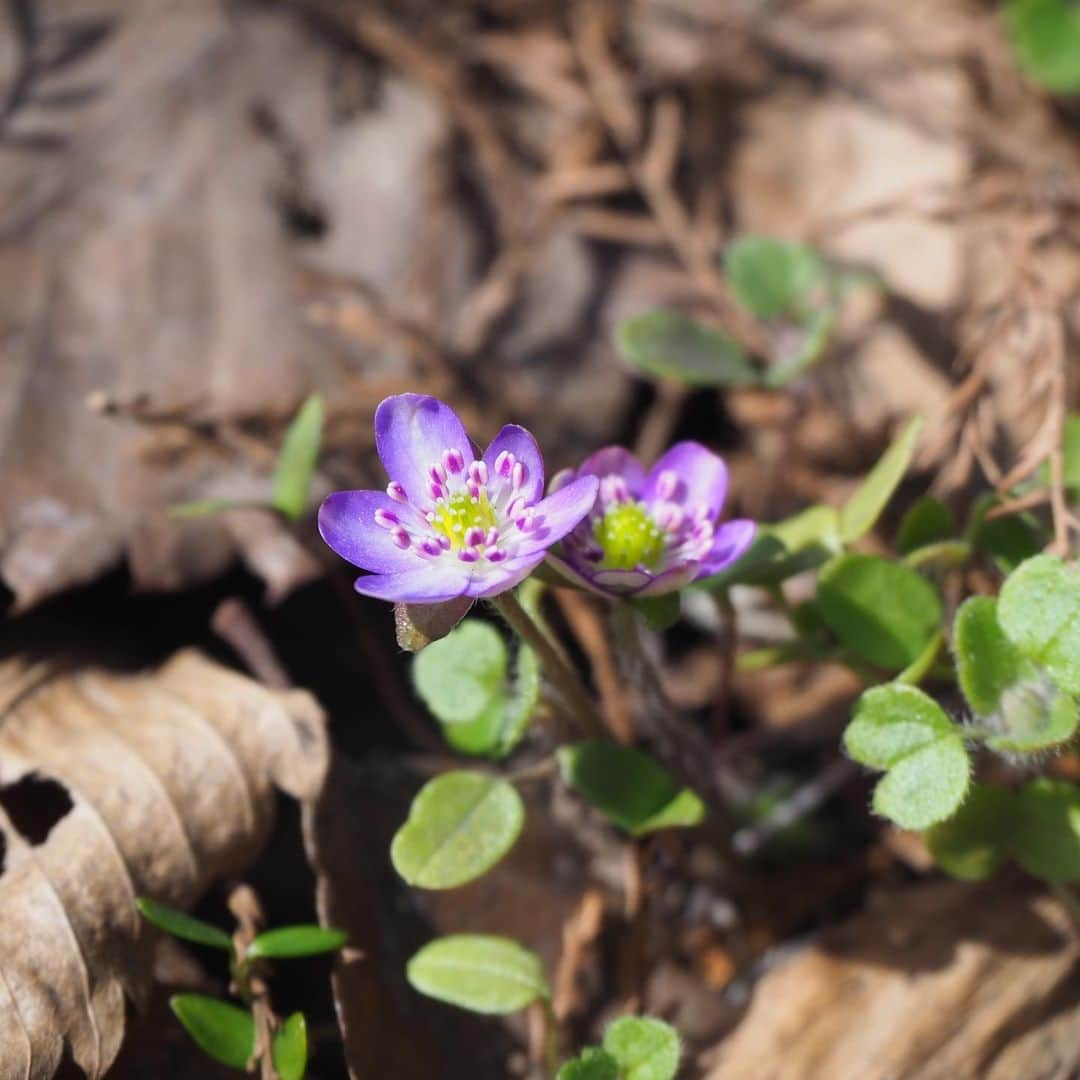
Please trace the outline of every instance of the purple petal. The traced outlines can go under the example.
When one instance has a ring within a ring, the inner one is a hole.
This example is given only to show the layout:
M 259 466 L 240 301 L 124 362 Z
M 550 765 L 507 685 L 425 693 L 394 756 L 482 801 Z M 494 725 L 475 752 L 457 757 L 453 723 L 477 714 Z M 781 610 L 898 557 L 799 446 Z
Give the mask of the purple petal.
M 541 550 L 526 556 L 522 556 L 506 562 L 495 568 L 488 568 L 483 575 L 478 576 L 471 582 L 467 591 L 469 595 L 478 598 L 490 597 L 509 590 L 524 580 L 543 559 L 546 552 Z
M 532 532 L 525 535 L 516 548 L 515 557 L 525 557 L 533 553 L 545 550 L 574 529 L 585 517 L 593 507 L 599 482 L 597 476 L 581 476 L 539 502 L 535 507 L 536 514 L 543 517 L 542 524 Z
M 624 477 L 631 495 L 637 498 L 647 482 L 645 470 L 636 457 L 626 448 L 619 446 L 609 446 L 595 452 L 584 461 L 577 471 L 579 475 L 595 475 L 601 477 L 614 474 Z
M 418 569 L 398 573 L 374 574 L 356 579 L 354 586 L 355 590 L 364 595 L 393 602 L 430 604 L 444 602 L 465 594 L 469 583 L 469 572 L 449 559 L 440 559 L 423 565 Z
M 657 489 L 665 473 L 674 474 L 677 483 L 670 500 L 687 507 L 702 504 L 708 507 L 710 516 L 715 518 L 722 508 L 728 485 L 728 472 L 724 460 L 698 443 L 688 441 L 675 444 L 659 459 L 649 472 L 643 491 L 642 497 L 647 504 L 657 497 Z
M 547 562 L 566 578 L 569 583 L 588 591 L 602 595 L 609 595 L 593 585 L 592 573 L 584 570 L 579 563 L 573 563 L 548 551 L 547 556 Z
M 736 519 L 725 523 L 717 529 L 713 546 L 701 565 L 698 577 L 702 577 L 715 574 L 742 556 L 752 543 L 756 532 L 756 524 L 748 519 Z
M 391 480 L 401 483 L 411 500 L 419 500 L 425 488 L 430 465 L 441 463 L 444 449 L 459 450 L 467 464 L 475 459 L 474 449 L 457 414 L 446 404 L 430 396 L 408 393 L 386 398 L 377 408 L 375 416 L 375 432 L 378 455 Z
M 678 565 L 656 576 L 635 594 L 639 596 L 655 596 L 679 590 L 700 576 L 700 563 L 691 562 Z
M 536 440 L 527 430 L 517 425 L 507 425 L 501 429 L 484 454 L 483 459 L 494 478 L 495 461 L 503 451 L 511 453 L 525 467 L 525 480 L 521 491 L 530 503 L 539 499 L 543 493 L 544 481 L 544 461 Z
M 417 524 L 415 513 L 410 507 L 394 502 L 383 492 L 366 490 L 334 492 L 323 501 L 318 514 L 318 529 L 323 539 L 332 550 L 351 563 L 363 569 L 379 573 L 396 573 L 415 569 L 420 565 L 420 557 L 411 549 L 401 549 L 393 543 L 389 530 L 376 524 L 374 520 L 375 512 L 380 509 L 396 515 L 407 528 Z

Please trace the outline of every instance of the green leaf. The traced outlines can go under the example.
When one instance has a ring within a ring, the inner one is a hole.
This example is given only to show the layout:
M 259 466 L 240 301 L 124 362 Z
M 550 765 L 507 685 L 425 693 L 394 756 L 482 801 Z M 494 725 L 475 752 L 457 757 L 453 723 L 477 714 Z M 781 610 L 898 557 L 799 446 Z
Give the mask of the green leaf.
M 1076 701 L 1070 696 L 1059 692 L 1048 679 L 1035 678 L 1007 688 L 1002 695 L 996 719 L 1003 729 L 1001 733 L 988 736 L 985 742 L 992 750 L 1009 753 L 1031 753 L 1059 746 L 1071 740 L 1075 734 L 1080 720 Z
M 308 1043 L 306 1021 L 303 1013 L 297 1012 L 287 1018 L 273 1037 L 272 1046 L 272 1058 L 280 1080 L 303 1080 L 306 1071 L 308 1054 Z
M 862 695 L 844 735 L 844 747 L 855 761 L 887 772 L 874 791 L 873 810 L 906 829 L 924 829 L 951 816 L 960 805 L 969 786 L 970 764 L 961 731 L 952 723 L 937 703 L 915 687 L 894 683 L 870 689 Z
M 822 618 L 844 647 L 858 657 L 884 669 L 901 670 L 918 660 L 939 628 L 942 616 L 941 602 L 935 589 L 914 570 L 877 556 L 858 554 L 845 554 L 833 560 L 820 573 L 815 601 Z
M 604 1049 L 616 1059 L 623 1080 L 672 1080 L 678 1070 L 681 1051 L 679 1036 L 673 1027 L 655 1018 L 623 1017 L 612 1024 L 606 1031 L 603 1042 Z
M 220 928 L 146 897 L 139 897 L 136 901 L 136 905 L 141 914 L 151 923 L 167 933 L 187 941 L 216 948 L 228 952 L 232 951 L 233 945 L 230 936 Z
M 507 781 L 477 772 L 453 771 L 428 782 L 414 799 L 407 820 L 394 837 L 391 848 L 391 858 L 396 871 L 412 886 L 431 889 L 446 889 L 462 885 L 484 874 L 506 854 L 516 841 L 524 822 L 524 806 L 515 788 Z
M 286 432 L 278 458 L 273 481 L 273 505 L 290 520 L 298 520 L 303 516 L 308 500 L 311 481 L 317 461 L 324 423 L 324 408 L 321 396 L 314 392 L 301 406 Z
M 787 552 L 798 552 L 817 544 L 836 555 L 842 548 L 839 533 L 839 516 L 835 508 L 825 505 L 814 505 L 789 518 L 764 528 L 766 533 L 780 541 Z
M 1080 576 L 1055 556 L 1041 555 L 1026 561 L 1011 574 L 1002 587 L 998 607 L 998 618 L 1005 633 L 1020 652 L 1046 669 L 1059 687 L 1070 695 L 1080 694 Z
M 169 507 L 168 514 L 171 518 L 195 518 L 207 516 L 234 509 L 250 509 L 254 508 L 265 509 L 266 504 L 251 500 L 221 499 L 207 499 L 175 504 Z
M 733 339 L 718 331 L 709 329 L 677 312 L 657 311 L 624 319 L 616 329 L 615 341 L 618 351 L 631 365 L 648 375 L 671 378 L 696 386 L 732 386 L 755 385 L 760 382 L 760 375 L 741 348 Z
M 412 667 L 412 676 L 417 692 L 434 715 L 444 724 L 467 723 L 476 720 L 484 714 L 496 697 L 506 678 L 507 666 L 507 649 L 497 630 L 489 623 L 476 619 L 467 619 L 440 640 L 432 642 L 415 657 Z
M 1067 417 L 1064 426 L 1062 445 L 1063 451 L 1063 478 L 1064 486 L 1072 493 L 1080 492 L 1080 414 L 1074 414 Z
M 914 569 L 931 568 L 939 568 L 945 570 L 961 568 L 972 557 L 972 548 L 968 542 L 961 540 L 944 540 L 922 546 L 908 553 L 903 560 L 904 564 Z
M 662 765 L 641 751 L 603 740 L 593 740 L 560 747 L 557 755 L 564 780 L 617 825 L 635 836 L 668 825 L 695 825 L 705 814 L 700 798 L 687 789 L 682 789 Z
M 619 1080 L 617 1061 L 605 1050 L 598 1047 L 586 1047 L 579 1057 L 563 1064 L 557 1074 L 556 1080 Z
M 256 936 L 247 951 L 248 958 L 291 958 L 317 955 L 338 950 L 348 942 L 348 931 L 315 925 L 297 925 L 271 929 Z
M 975 548 L 990 555 L 1002 573 L 1010 573 L 1025 560 L 1038 554 L 1043 546 L 1032 518 L 1025 514 L 1014 514 L 987 520 L 987 513 L 1000 503 L 994 494 L 988 494 L 976 501 L 967 530 L 969 540 Z
M 236 1069 L 245 1069 L 254 1050 L 255 1038 L 254 1022 L 250 1012 L 225 1001 L 199 994 L 184 993 L 172 996 L 169 1002 L 171 1010 L 200 1048 L 209 1056 L 220 1063 Z
M 939 629 L 929 641 L 921 654 L 895 677 L 895 682 L 916 685 L 926 678 L 934 667 L 944 643 L 944 633 Z
M 927 847 L 938 866 L 953 877 L 968 881 L 982 880 L 993 874 L 1010 851 L 1010 832 L 1015 811 L 1015 796 L 1006 789 L 973 783 L 963 804 L 953 817 L 930 828 L 925 835 Z
M 754 315 L 763 319 L 787 317 L 800 320 L 811 312 L 811 292 L 823 277 L 823 265 L 816 251 L 807 245 L 782 241 L 768 236 L 749 235 L 738 238 L 728 245 L 724 253 L 725 270 L 728 281 L 738 300 Z
M 908 554 L 925 546 L 948 540 L 955 536 L 956 524 L 954 516 L 948 506 L 936 498 L 925 496 L 914 503 L 905 513 L 900 522 L 896 540 L 897 548 L 902 554 Z
M 798 327 L 785 327 L 782 338 L 783 342 L 793 341 L 793 345 L 787 345 L 785 349 L 786 354 L 775 358 L 773 364 L 767 369 L 763 383 L 770 388 L 781 388 L 792 382 L 821 359 L 830 340 L 836 321 L 836 310 L 830 307 L 820 309 L 809 316 L 805 324 Z
M 635 598 L 630 602 L 643 618 L 648 628 L 655 632 L 661 632 L 671 627 L 678 621 L 681 611 L 680 595 L 677 591 L 657 596 Z
M 976 713 L 986 716 L 997 711 L 1004 691 L 1019 681 L 1030 667 L 1006 636 L 998 621 L 996 598 L 976 596 L 966 600 L 957 611 L 952 631 L 959 685 L 968 703 Z
M 1006 7 L 1006 22 L 1012 46 L 1020 68 L 1037 83 L 1050 92 L 1065 94 L 1080 93 L 1080 8 L 1069 0 L 1009 0 Z
M 1019 792 L 1017 798 L 1017 813 L 1013 831 L 1014 854 L 1021 866 L 1030 873 L 1051 882 L 1065 883 L 1080 880 L 1080 788 L 1065 780 L 1042 778 L 1032 782 Z
M 482 1014 L 503 1014 L 516 1011 L 535 1001 L 548 998 L 550 994 L 539 957 L 513 940 L 497 936 L 478 934 L 457 934 L 437 939 L 422 948 L 408 963 L 407 976 L 411 985 L 420 992 L 435 999 Z
M 915 416 L 909 421 L 840 511 L 839 535 L 844 543 L 851 543 L 869 532 L 878 519 L 906 473 L 911 461 L 923 423 L 921 416 Z

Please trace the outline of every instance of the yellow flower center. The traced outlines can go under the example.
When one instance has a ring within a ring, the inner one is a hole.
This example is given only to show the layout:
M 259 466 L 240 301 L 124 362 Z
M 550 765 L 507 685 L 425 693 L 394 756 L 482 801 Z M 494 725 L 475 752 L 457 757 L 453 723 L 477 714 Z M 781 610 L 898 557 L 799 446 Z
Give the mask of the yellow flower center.
M 474 498 L 466 492 L 458 492 L 445 501 L 437 505 L 434 511 L 434 519 L 431 523 L 434 530 L 448 538 L 453 550 L 461 550 L 465 545 L 465 538 L 470 529 L 479 528 L 486 532 L 498 524 L 496 514 L 490 504 L 486 490 L 482 489 L 479 498 Z
M 628 502 L 611 505 L 594 527 L 594 537 L 604 553 L 599 567 L 606 569 L 632 569 L 640 565 L 650 568 L 655 567 L 663 555 L 665 543 L 664 533 L 639 502 Z

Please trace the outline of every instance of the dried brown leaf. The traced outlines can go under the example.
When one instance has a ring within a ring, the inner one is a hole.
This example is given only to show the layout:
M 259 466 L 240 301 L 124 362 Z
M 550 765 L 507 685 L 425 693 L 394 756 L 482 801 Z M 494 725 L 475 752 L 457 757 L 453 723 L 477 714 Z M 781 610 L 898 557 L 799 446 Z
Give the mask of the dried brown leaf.
M 321 788 L 328 751 L 320 709 L 305 692 L 276 693 L 191 651 L 178 654 L 156 672 L 132 675 L 85 669 L 30 680 L 26 666 L 11 660 L 0 669 L 0 700 L 9 702 L 0 729 L 0 832 L 6 848 L 0 883 L 0 1077 L 46 1080 L 55 1073 L 66 1051 L 91 1079 L 103 1076 L 117 1055 L 124 1032 L 125 996 L 143 1006 L 150 990 L 153 934 L 135 912 L 135 897 L 146 894 L 178 908 L 188 908 L 216 877 L 237 872 L 250 863 L 271 827 L 276 787 L 306 801 Z M 64 788 L 71 805 L 56 818 L 31 828 L 13 791 L 52 782 Z

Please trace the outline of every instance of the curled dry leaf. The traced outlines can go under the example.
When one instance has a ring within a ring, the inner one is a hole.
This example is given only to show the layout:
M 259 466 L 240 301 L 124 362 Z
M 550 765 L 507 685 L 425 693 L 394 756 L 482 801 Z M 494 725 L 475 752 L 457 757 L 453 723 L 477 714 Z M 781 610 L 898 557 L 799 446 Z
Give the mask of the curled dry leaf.
M 251 862 L 271 827 L 276 787 L 303 801 L 313 797 L 323 783 L 328 755 L 322 712 L 304 692 L 276 693 L 193 652 L 185 650 L 154 673 L 128 675 L 93 669 L 60 673 L 9 661 L 0 666 L 0 835 L 4 847 L 0 891 L 0 1079 L 44 1080 L 54 1074 L 67 1050 L 90 1079 L 103 1076 L 117 1055 L 124 1032 L 125 995 L 141 1005 L 149 994 L 153 931 L 136 915 L 135 897 L 146 894 L 178 908 L 188 908 L 217 876 L 239 872 Z

